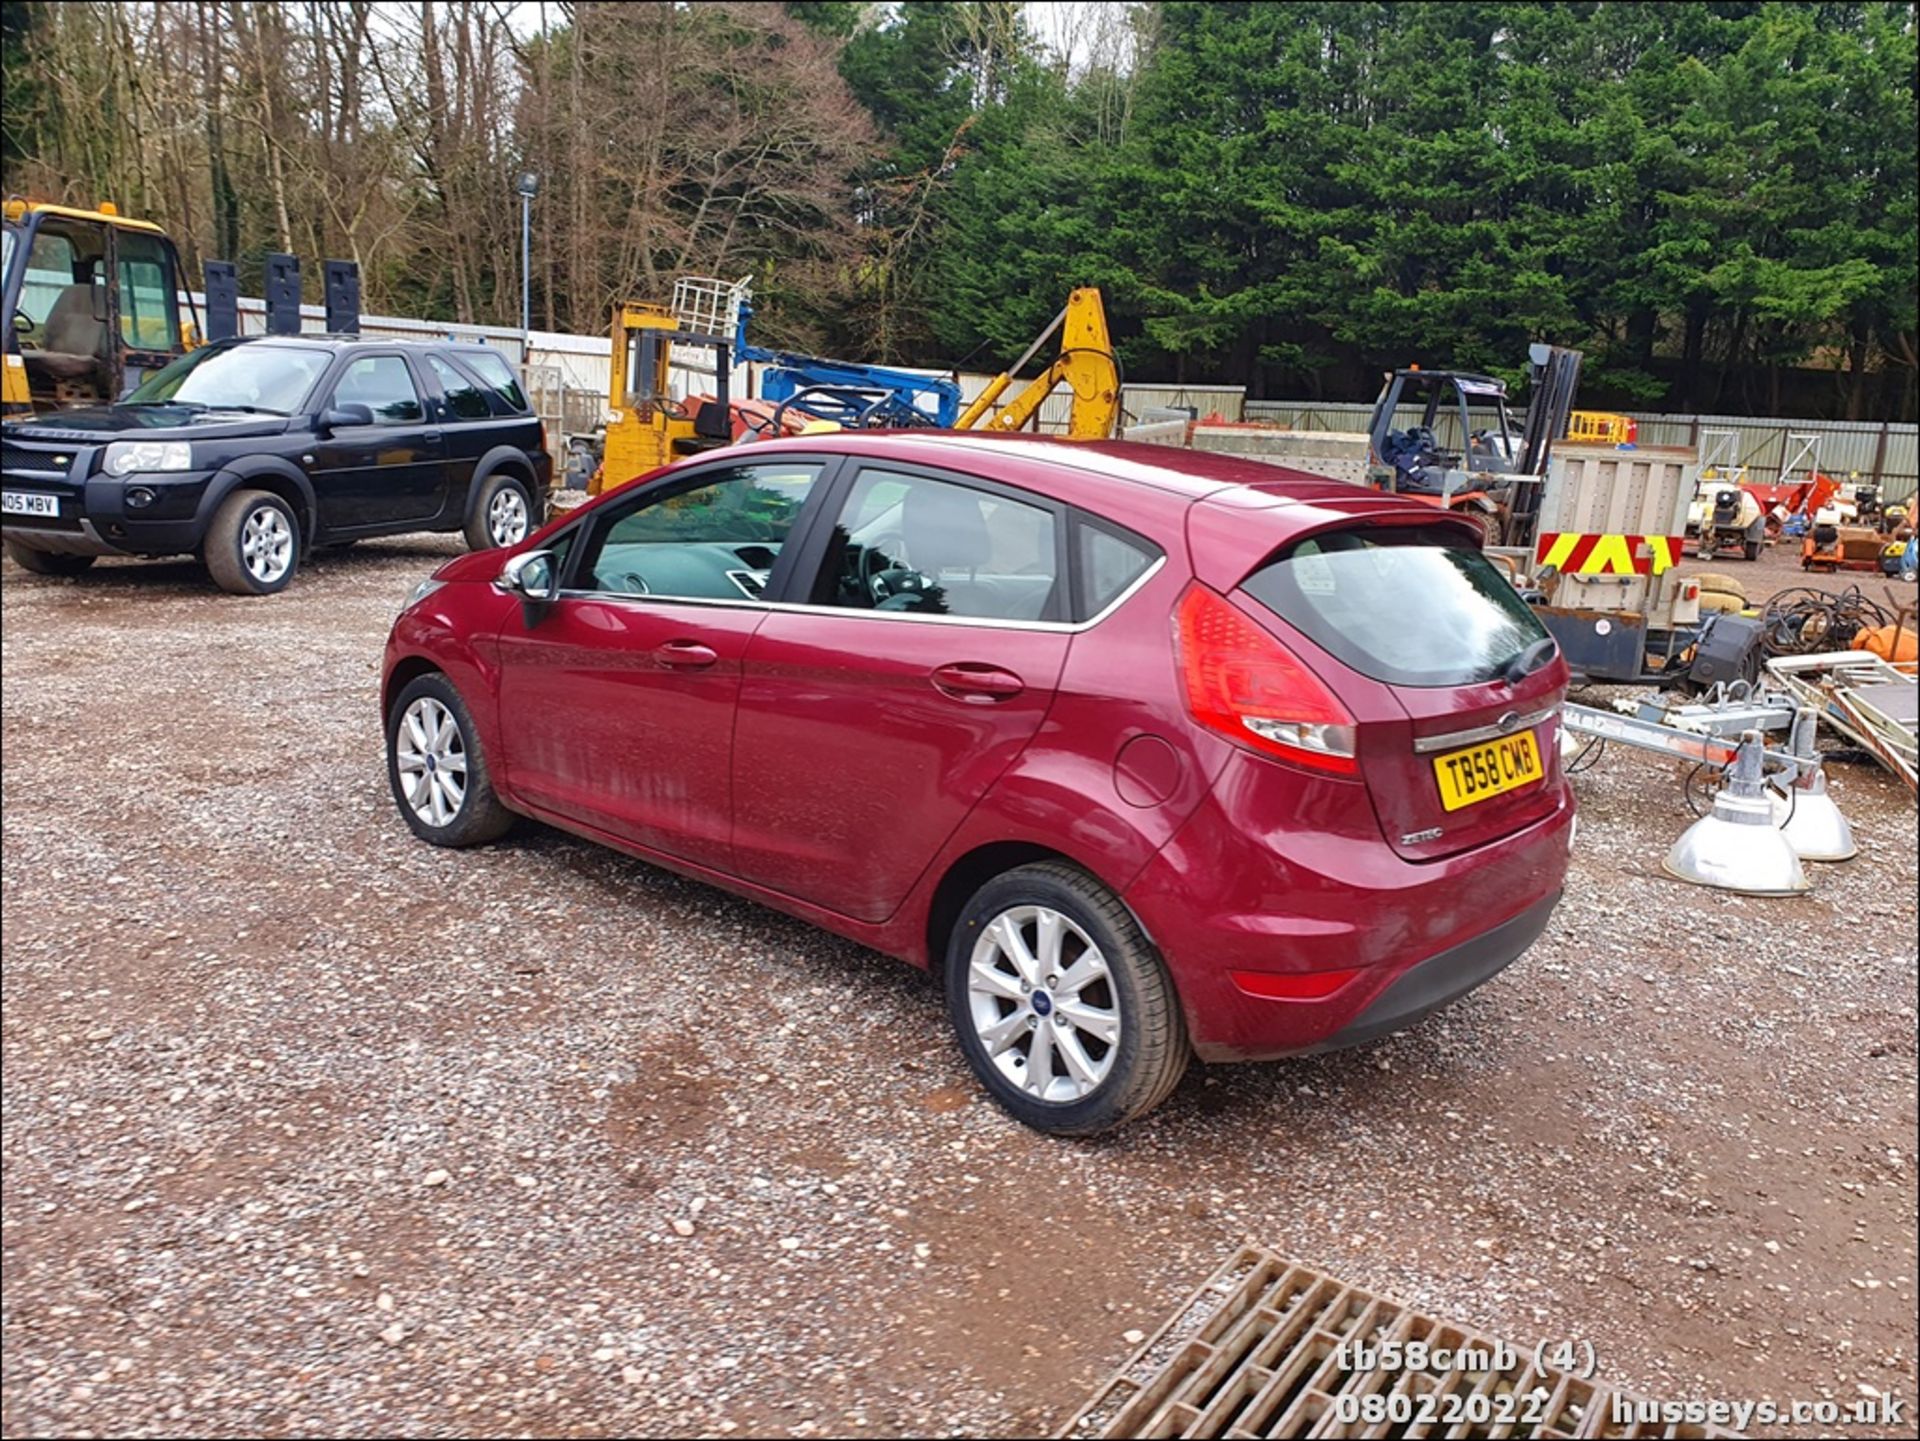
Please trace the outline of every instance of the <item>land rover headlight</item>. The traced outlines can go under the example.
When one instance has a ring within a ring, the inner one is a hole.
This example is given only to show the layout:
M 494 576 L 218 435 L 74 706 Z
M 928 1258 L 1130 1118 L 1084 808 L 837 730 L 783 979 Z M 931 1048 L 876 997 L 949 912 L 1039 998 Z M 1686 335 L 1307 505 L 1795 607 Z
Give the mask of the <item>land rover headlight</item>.
M 123 442 L 108 445 L 103 464 L 106 474 L 117 477 L 143 472 L 173 472 L 186 471 L 192 468 L 191 446 L 183 442 Z

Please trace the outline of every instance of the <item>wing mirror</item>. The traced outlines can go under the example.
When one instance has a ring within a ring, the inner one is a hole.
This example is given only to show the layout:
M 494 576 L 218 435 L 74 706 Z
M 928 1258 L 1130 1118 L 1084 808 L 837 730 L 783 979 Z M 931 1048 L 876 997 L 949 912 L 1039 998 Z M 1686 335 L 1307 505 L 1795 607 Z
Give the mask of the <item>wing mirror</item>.
M 371 408 L 363 403 L 342 403 L 325 410 L 319 419 L 323 429 L 329 431 L 342 428 L 373 425 L 374 417 Z
M 538 623 L 547 608 L 558 596 L 558 570 L 555 555 L 549 550 L 535 550 L 514 555 L 507 561 L 496 582 L 496 586 L 505 593 L 516 596 L 521 602 L 524 623 L 530 628 Z

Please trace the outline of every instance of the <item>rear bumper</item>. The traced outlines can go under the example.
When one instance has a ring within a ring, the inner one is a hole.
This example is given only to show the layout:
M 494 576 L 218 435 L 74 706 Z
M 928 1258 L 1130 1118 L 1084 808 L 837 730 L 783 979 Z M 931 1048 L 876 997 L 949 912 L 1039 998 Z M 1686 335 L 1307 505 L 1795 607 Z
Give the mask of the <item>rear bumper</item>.
M 1491 979 L 1525 952 L 1543 932 L 1562 895 L 1557 890 L 1513 918 L 1476 937 L 1407 968 L 1351 1022 L 1329 1038 L 1297 1054 L 1339 1049 L 1364 1043 L 1401 1030 L 1440 1009 Z
M 1406 1025 L 1485 981 L 1522 954 L 1543 930 L 1563 888 L 1574 821 L 1572 794 L 1556 767 L 1549 779 L 1557 803 L 1547 816 L 1495 842 L 1431 862 L 1405 862 L 1385 843 L 1372 816 L 1299 815 L 1266 828 L 1222 805 L 1219 785 L 1126 890 L 1125 898 L 1160 951 L 1177 985 L 1195 1052 L 1207 1062 L 1262 1060 L 1358 1044 Z M 1234 973 L 1281 980 L 1257 995 L 1234 979 Z M 1316 978 L 1332 986 L 1316 995 Z

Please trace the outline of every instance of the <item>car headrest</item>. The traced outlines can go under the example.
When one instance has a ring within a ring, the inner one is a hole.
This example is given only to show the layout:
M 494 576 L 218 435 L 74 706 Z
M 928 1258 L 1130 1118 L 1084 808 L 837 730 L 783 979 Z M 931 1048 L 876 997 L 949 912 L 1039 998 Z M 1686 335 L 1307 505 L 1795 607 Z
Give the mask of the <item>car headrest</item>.
M 902 536 L 912 565 L 924 573 L 975 569 L 987 562 L 992 554 L 992 542 L 978 496 L 960 488 L 934 482 L 917 482 L 908 490 L 903 503 Z

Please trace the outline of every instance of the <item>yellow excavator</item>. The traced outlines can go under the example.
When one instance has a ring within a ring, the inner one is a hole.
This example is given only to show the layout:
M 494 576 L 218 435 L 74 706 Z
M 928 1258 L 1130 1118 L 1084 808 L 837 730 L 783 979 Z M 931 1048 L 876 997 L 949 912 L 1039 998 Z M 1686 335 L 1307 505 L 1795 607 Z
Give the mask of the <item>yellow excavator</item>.
M 41 411 L 112 402 L 148 371 L 164 366 L 194 344 L 192 329 L 181 325 L 177 297 L 184 286 L 176 246 L 160 225 L 122 216 L 111 202 L 90 209 L 12 198 L 4 202 L 0 247 L 0 345 L 5 357 L 0 379 L 0 413 L 10 420 Z

